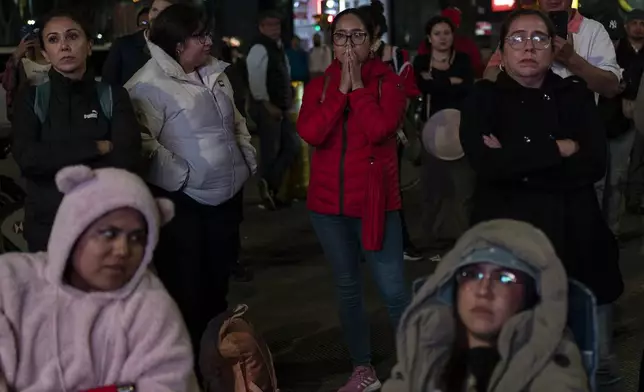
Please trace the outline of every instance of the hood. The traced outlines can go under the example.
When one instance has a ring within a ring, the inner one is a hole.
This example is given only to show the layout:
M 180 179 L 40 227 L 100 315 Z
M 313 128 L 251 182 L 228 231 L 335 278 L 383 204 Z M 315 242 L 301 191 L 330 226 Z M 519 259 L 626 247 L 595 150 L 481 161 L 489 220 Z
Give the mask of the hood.
M 150 263 L 157 243 L 160 226 L 172 218 L 174 211 L 172 202 L 164 199 L 155 200 L 145 184 L 138 176 L 124 170 L 112 168 L 93 170 L 85 166 L 73 166 L 61 170 L 56 177 L 56 182 L 60 191 L 65 194 L 56 216 L 49 241 L 47 263 L 44 271 L 46 280 L 68 294 L 75 295 L 92 296 L 96 298 L 119 299 L 129 296 L 139 283 Z M 95 292 L 89 293 L 81 292 L 63 282 L 63 275 L 75 245 L 80 237 L 92 223 L 109 212 L 126 207 L 133 208 L 141 213 L 147 222 L 148 238 L 143 262 L 131 280 L 119 290 L 108 292 Z
M 460 266 L 468 263 L 468 257 L 482 250 L 501 249 L 515 258 L 516 268 L 525 271 L 535 278 L 540 299 L 536 306 L 516 315 L 506 322 L 499 336 L 497 348 L 501 358 L 492 376 L 489 390 L 508 392 L 523 390 L 548 362 L 561 341 L 566 326 L 568 281 L 565 271 L 550 242 L 542 232 L 526 223 L 509 220 L 497 220 L 477 225 L 462 236 L 454 248 L 439 264 L 434 273 L 422 286 L 403 316 L 397 334 L 398 376 L 406 380 L 408 391 L 426 391 L 436 387 L 435 382 L 439 379 L 451 351 L 454 340 L 455 322 L 450 293 L 453 288 L 454 275 Z
M 147 46 L 152 57 L 163 71 L 169 77 L 190 83 L 197 83 L 187 75 L 179 63 L 170 56 L 161 48 L 147 39 Z M 211 56 L 209 56 L 208 62 L 197 70 L 203 78 L 211 76 L 217 77 L 230 65 Z

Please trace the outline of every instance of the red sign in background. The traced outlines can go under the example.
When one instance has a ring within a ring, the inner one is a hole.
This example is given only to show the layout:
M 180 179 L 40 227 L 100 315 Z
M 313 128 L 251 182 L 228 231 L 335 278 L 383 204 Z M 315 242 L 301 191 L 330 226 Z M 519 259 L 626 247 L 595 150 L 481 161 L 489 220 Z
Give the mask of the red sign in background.
M 501 12 L 513 10 L 515 8 L 516 2 L 515 0 L 492 0 L 492 7 L 491 7 L 493 12 Z

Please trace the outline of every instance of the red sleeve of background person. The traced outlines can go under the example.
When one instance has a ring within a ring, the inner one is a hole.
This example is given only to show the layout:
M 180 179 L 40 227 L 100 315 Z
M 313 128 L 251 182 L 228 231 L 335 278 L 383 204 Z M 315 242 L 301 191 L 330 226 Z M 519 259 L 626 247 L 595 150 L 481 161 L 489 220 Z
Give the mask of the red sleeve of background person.
M 484 69 L 482 62 L 482 57 L 479 49 L 475 42 L 471 38 L 464 36 L 456 35 L 454 44 L 456 51 L 461 52 L 467 54 L 469 58 L 476 77 L 481 77 Z
M 410 63 L 400 75 L 403 80 L 405 91 L 406 96 L 409 98 L 414 98 L 420 96 L 420 91 L 416 84 L 416 80 L 415 73 L 410 61 L 410 57 L 408 51 L 401 49 L 397 49 L 400 50 L 403 58 L 403 63 Z

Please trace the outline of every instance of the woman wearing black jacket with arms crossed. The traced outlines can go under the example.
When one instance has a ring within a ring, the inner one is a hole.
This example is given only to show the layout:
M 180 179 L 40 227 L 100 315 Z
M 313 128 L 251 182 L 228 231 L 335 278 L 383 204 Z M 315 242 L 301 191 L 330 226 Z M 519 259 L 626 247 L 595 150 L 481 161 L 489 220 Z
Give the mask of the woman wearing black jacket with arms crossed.
M 622 294 L 623 284 L 618 262 L 619 256 L 617 242 L 604 219 L 594 189 L 594 183 L 603 177 L 606 169 L 607 148 L 606 135 L 595 104 L 594 95 L 581 80 L 574 78 L 563 79 L 549 70 L 554 58 L 554 27 L 548 18 L 537 10 L 519 10 L 510 15 L 501 28 L 501 49 L 504 67 L 496 82 L 482 81 L 475 85 L 463 108 L 460 129 L 461 142 L 466 155 L 477 175 L 477 182 L 473 202 L 472 225 L 482 221 L 504 218 L 526 221 L 540 229 L 549 237 L 566 268 L 568 276 L 583 282 L 595 293 L 599 305 L 610 304 Z
M 51 63 L 48 107 L 43 108 L 42 113 L 46 113 L 42 123 L 35 109 L 36 101 L 36 87 L 25 88 L 20 92 L 16 101 L 13 126 L 14 134 L 13 155 L 27 181 L 27 198 L 25 208 L 25 237 L 31 251 L 45 251 L 55 215 L 62 198 L 55 185 L 54 178 L 59 170 L 69 165 L 84 164 L 93 167 L 115 167 L 134 170 L 139 160 L 141 143 L 139 126 L 127 93 L 122 87 L 111 87 L 111 114 L 104 113 L 99 96 L 99 88 L 92 72 L 87 69 L 87 60 L 91 52 L 91 37 L 79 18 L 70 13 L 54 13 L 44 19 L 40 37 L 43 53 Z M 47 101 L 39 100 L 44 106 Z

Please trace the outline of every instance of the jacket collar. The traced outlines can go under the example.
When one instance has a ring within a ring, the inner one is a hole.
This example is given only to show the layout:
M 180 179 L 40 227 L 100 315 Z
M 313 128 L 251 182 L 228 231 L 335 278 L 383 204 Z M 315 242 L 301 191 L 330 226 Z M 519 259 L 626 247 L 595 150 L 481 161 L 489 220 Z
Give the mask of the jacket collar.
M 572 83 L 578 83 L 581 79 L 573 76 L 566 78 L 561 77 L 550 70 L 548 70 L 542 85 L 539 89 L 530 89 L 525 87 L 520 84 L 507 73 L 502 71 L 497 78 L 496 85 L 501 88 L 507 90 L 546 90 L 546 91 L 559 89 L 567 87 Z
M 165 51 L 155 44 L 148 40 L 147 41 L 147 45 L 151 56 L 166 75 L 170 77 L 187 83 L 198 84 L 189 77 L 177 61 L 168 55 Z M 206 64 L 196 70 L 203 78 L 208 77 L 215 77 L 215 79 L 230 65 L 211 56 L 210 57 Z
M 94 73 L 89 67 L 83 76 L 80 80 L 74 80 L 66 77 L 52 67 L 48 73 L 51 84 L 59 91 L 76 90 L 78 89 L 93 88 L 95 82 L 95 78 Z
M 369 84 L 372 79 L 378 79 L 384 76 L 386 73 L 391 72 L 391 68 L 380 59 L 376 57 L 369 60 L 362 64 L 361 72 L 362 78 L 365 85 Z M 342 64 L 336 59 L 330 65 L 325 72 L 326 76 L 332 79 L 337 79 L 341 78 L 342 68 Z

